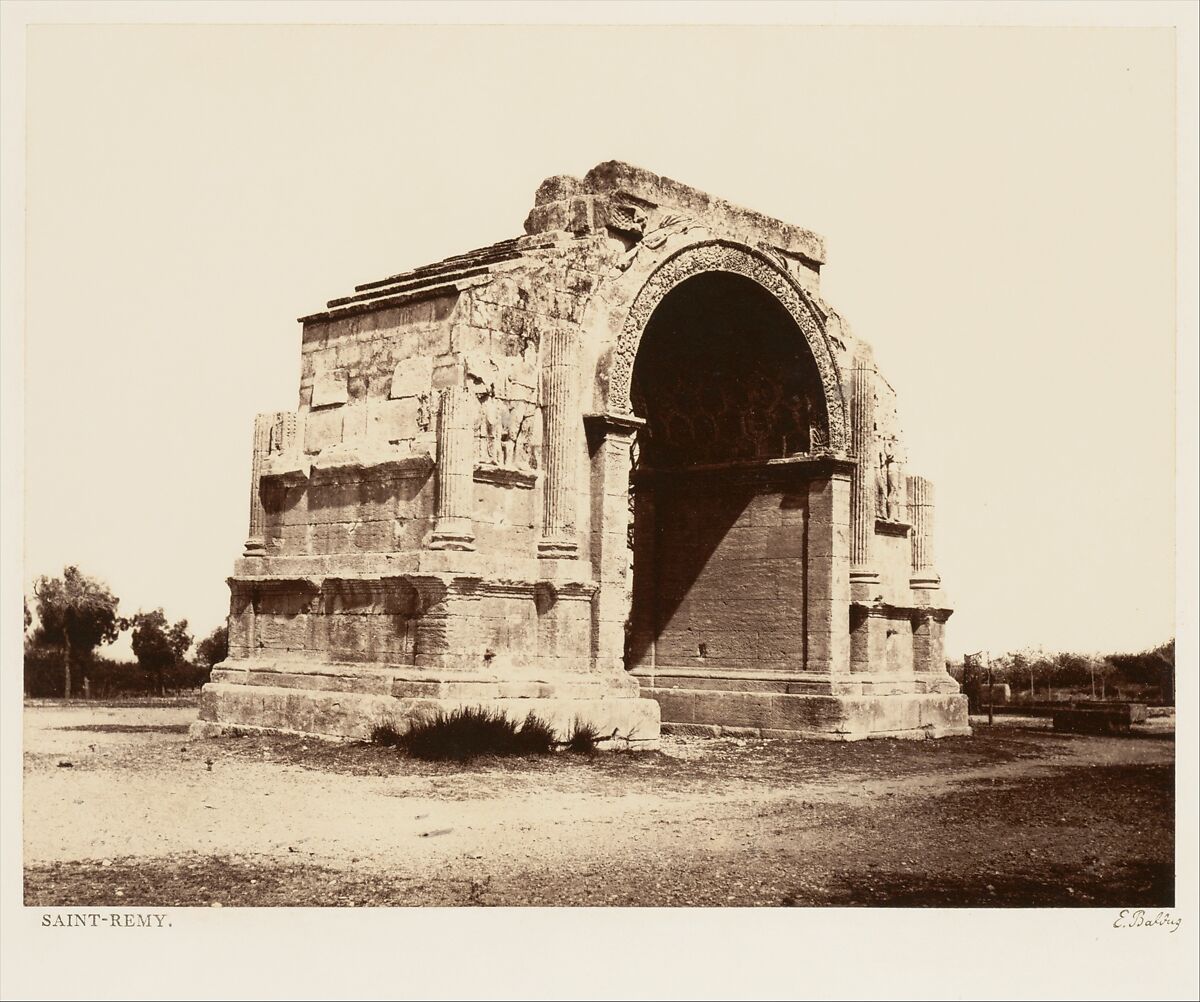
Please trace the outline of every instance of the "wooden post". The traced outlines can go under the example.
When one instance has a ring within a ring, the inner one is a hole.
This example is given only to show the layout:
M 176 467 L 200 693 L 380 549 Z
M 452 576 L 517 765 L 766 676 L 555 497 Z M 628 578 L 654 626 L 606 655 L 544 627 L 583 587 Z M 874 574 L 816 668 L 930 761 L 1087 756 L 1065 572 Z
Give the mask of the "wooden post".
M 987 669 L 988 701 L 988 722 L 990 727 L 994 723 L 993 708 L 993 678 L 989 655 L 984 651 L 983 656 Z

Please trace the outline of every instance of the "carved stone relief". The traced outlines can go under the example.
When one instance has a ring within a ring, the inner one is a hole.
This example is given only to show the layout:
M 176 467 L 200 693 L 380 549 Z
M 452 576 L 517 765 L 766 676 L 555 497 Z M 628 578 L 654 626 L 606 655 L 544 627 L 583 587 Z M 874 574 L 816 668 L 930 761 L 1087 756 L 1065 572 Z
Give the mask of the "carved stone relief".
M 754 357 L 739 372 L 716 369 L 675 370 L 655 377 L 652 398 L 639 406 L 649 422 L 639 435 L 639 458 L 655 467 L 783 457 L 811 452 L 813 441 L 814 414 L 820 411 L 797 373 L 773 368 L 769 360 Z
M 295 440 L 296 428 L 296 412 L 278 412 L 270 427 L 267 454 L 272 455 L 284 454 L 290 451 Z
M 879 447 L 876 479 L 877 517 L 889 521 L 902 521 L 905 516 L 903 467 L 899 457 L 896 443 L 891 440 L 884 440 Z
M 648 214 L 638 207 L 630 205 L 629 208 L 633 225 L 641 224 L 641 230 L 631 228 L 625 232 L 641 233 L 641 237 L 617 263 L 617 269 L 624 271 L 629 267 L 643 249 L 655 250 L 661 248 L 671 236 L 677 233 L 686 233 L 691 229 L 701 227 L 700 223 L 691 216 L 672 212 L 664 209 L 654 209 Z
M 481 396 L 479 419 L 475 435 L 480 444 L 479 457 L 481 461 L 503 468 L 524 471 L 536 471 L 538 462 L 538 452 L 534 438 L 536 405 L 528 401 L 502 399 L 488 393 Z
M 427 391 L 418 395 L 417 400 L 417 426 L 419 431 L 424 432 L 429 432 L 432 426 L 432 417 L 431 394 Z

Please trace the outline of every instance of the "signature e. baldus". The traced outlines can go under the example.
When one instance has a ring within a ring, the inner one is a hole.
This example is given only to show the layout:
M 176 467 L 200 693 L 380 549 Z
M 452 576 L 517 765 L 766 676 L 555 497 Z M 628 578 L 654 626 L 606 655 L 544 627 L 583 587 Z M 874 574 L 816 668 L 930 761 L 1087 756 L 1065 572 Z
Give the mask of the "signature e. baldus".
M 1113 928 L 1118 929 L 1141 928 L 1164 928 L 1171 933 L 1176 932 L 1182 921 L 1181 917 L 1174 916 L 1167 912 L 1160 911 L 1152 914 L 1143 909 L 1122 909 L 1113 924 Z

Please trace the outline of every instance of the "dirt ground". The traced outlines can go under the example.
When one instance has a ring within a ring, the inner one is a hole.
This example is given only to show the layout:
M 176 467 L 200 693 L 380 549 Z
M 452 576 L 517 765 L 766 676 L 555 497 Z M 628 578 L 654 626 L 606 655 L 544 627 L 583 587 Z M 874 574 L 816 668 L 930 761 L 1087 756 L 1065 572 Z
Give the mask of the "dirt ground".
M 1164 907 L 1174 905 L 1174 739 L 1164 730 L 1128 737 L 1071 736 L 1000 720 L 969 738 L 846 744 L 668 737 L 661 752 L 478 761 L 462 766 L 413 762 L 392 750 L 291 737 L 188 738 L 195 709 L 185 706 L 104 707 L 60 704 L 25 707 L 24 839 L 27 904 L 72 906 L 265 905 L 1119 906 Z

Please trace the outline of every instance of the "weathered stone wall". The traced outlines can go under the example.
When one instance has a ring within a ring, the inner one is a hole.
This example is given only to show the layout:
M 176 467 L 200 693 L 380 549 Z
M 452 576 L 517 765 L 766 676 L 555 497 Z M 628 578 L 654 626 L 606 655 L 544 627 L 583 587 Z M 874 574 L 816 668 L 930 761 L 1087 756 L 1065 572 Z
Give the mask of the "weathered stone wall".
M 639 479 L 634 515 L 653 524 L 635 533 L 633 613 L 629 662 L 634 671 L 672 674 L 686 668 L 735 676 L 740 672 L 814 673 L 829 676 L 847 669 L 849 650 L 846 634 L 849 594 L 845 571 L 849 555 L 847 517 L 849 476 L 844 462 L 831 477 L 822 465 L 802 460 L 755 470 L 697 471 L 675 481 L 670 473 Z
M 344 443 L 392 444 L 410 450 L 430 431 L 431 360 L 450 350 L 449 318 L 455 311 L 458 295 L 444 295 L 378 311 L 339 319 L 309 319 L 304 324 L 299 406 L 305 414 L 304 452 L 312 456 L 326 448 Z
M 281 478 L 268 478 L 262 489 L 266 521 L 266 550 L 269 555 L 315 557 L 365 553 L 387 553 L 419 550 L 430 529 L 434 502 L 430 465 L 385 464 L 380 466 L 313 471 L 307 480 L 299 483 Z
M 654 666 L 659 670 L 717 665 L 730 670 L 764 669 L 782 671 L 802 671 L 805 660 L 805 585 L 806 493 L 751 493 L 733 486 L 708 492 L 666 487 L 656 491 L 655 504 L 661 527 L 646 576 L 651 578 L 658 621 L 655 627 Z
M 958 728 L 957 711 L 916 697 L 951 692 L 940 664 L 947 615 L 932 566 L 932 488 L 908 476 L 893 391 L 845 320 L 819 297 L 825 244 L 812 233 L 625 164 L 606 162 L 582 178 L 550 177 L 539 188 L 522 236 L 364 285 L 303 320 L 298 410 L 260 416 L 255 429 L 249 539 L 231 580 L 230 657 L 204 698 L 205 719 L 362 736 L 367 712 L 383 719 L 470 699 L 525 701 L 566 722 L 575 708 L 647 742 L 657 737 L 657 706 L 637 707 L 635 673 L 651 696 L 697 723 L 807 732 L 830 726 L 851 737 L 899 726 Z M 643 337 L 653 342 L 658 326 L 689 328 L 665 365 L 645 367 L 647 386 L 633 386 Z M 670 299 L 672 291 L 700 277 L 709 282 L 723 320 L 711 327 L 712 301 Z M 902 693 L 916 701 L 873 725 L 867 697 Z M 646 418 L 633 406 L 636 393 L 676 401 Z M 851 428 L 853 387 L 868 404 L 866 426 Z M 709 323 L 710 358 L 696 355 L 697 324 Z M 916 486 L 919 539 L 912 537 L 906 492 Z M 776 343 L 755 361 L 749 347 L 769 328 Z M 630 498 L 631 466 L 645 479 Z M 789 702 L 818 696 L 832 701 L 821 706 Z
M 887 531 L 876 531 L 873 542 L 874 565 L 877 569 L 880 577 L 879 584 L 873 589 L 884 602 L 899 606 L 908 605 L 910 596 L 911 550 L 907 526 L 889 527 Z

